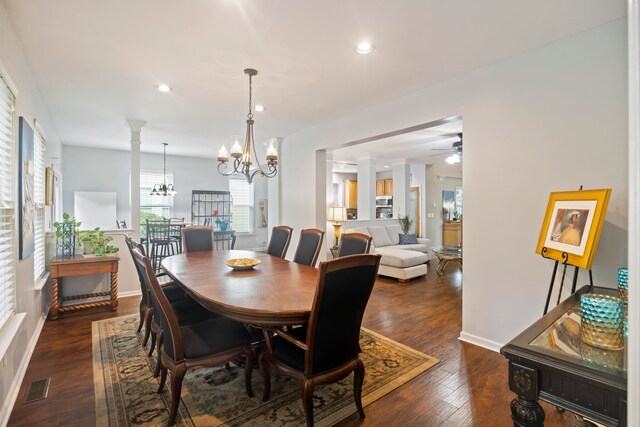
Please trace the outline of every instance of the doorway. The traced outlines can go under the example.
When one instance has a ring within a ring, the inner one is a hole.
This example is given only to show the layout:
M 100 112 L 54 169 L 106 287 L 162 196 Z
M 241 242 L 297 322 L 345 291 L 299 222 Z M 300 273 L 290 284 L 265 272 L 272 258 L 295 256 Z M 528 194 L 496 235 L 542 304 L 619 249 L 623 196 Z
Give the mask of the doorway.
M 421 219 L 420 210 L 421 206 L 420 199 L 420 187 L 410 187 L 409 192 L 409 209 L 408 216 L 413 220 L 413 224 L 415 224 L 415 233 L 418 237 L 422 237 L 421 234 Z

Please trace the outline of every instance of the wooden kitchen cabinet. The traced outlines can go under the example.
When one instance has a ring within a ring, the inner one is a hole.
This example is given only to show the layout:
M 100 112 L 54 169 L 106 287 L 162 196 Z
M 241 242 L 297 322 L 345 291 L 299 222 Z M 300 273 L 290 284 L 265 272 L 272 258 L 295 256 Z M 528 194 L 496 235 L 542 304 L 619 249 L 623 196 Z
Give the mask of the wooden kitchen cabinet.
M 443 225 L 443 235 L 442 242 L 443 246 L 461 246 L 461 222 L 444 222 Z
M 380 197 L 381 196 L 393 196 L 393 180 L 391 179 L 386 179 L 382 180 L 382 179 L 376 181 L 376 196 Z
M 376 196 L 384 196 L 384 180 L 377 180 L 376 183 Z
M 358 197 L 357 192 L 357 180 L 344 180 L 344 204 L 347 209 L 357 209 L 357 201 Z

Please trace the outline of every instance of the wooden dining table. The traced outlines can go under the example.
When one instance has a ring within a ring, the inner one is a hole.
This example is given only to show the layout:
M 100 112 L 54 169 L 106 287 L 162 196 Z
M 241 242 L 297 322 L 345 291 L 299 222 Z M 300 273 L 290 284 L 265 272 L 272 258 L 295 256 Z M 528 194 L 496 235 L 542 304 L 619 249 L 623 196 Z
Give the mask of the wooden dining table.
M 292 262 L 265 253 L 237 250 L 207 251 L 186 253 L 167 257 L 162 260 L 162 266 L 168 275 L 190 296 L 207 309 L 238 321 L 259 326 L 274 325 L 300 325 L 308 322 L 317 284 L 318 269 Z M 236 271 L 227 266 L 223 261 L 235 258 L 253 258 L 262 261 L 259 265 L 248 271 Z

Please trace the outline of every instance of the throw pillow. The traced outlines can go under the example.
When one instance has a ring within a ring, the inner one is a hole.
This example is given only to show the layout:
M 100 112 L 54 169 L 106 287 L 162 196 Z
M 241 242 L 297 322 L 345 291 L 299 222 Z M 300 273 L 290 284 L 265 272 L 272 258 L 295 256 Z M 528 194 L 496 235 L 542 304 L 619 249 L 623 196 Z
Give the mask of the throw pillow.
M 402 245 L 414 244 L 418 244 L 417 235 L 415 234 L 399 234 L 399 244 Z

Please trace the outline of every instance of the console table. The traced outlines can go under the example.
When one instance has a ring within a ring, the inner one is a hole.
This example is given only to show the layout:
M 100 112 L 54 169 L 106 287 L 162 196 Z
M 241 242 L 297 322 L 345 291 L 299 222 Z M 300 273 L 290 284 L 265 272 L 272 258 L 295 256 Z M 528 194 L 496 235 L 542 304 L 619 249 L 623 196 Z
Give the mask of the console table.
M 627 362 L 626 349 L 617 351 L 598 349 L 582 342 L 580 338 L 580 295 L 589 292 L 589 285 L 580 289 L 502 348 L 501 352 L 509 361 L 509 388 L 518 396 L 510 403 L 514 426 L 543 426 L 545 414 L 537 400 L 541 399 L 583 417 L 608 426 L 626 426 L 627 386 Z M 618 295 L 615 289 L 594 287 L 593 292 L 611 295 Z
M 85 309 L 110 306 L 115 311 L 118 306 L 117 292 L 118 288 L 118 266 L 119 258 L 114 256 L 78 255 L 72 258 L 55 258 L 49 263 L 52 288 L 51 297 L 50 319 L 55 320 L 63 313 Z M 110 273 L 110 291 L 62 297 L 62 291 L 63 277 L 95 274 L 99 273 Z M 88 302 L 74 303 L 74 301 L 90 299 L 93 298 L 102 298 L 101 300 Z

